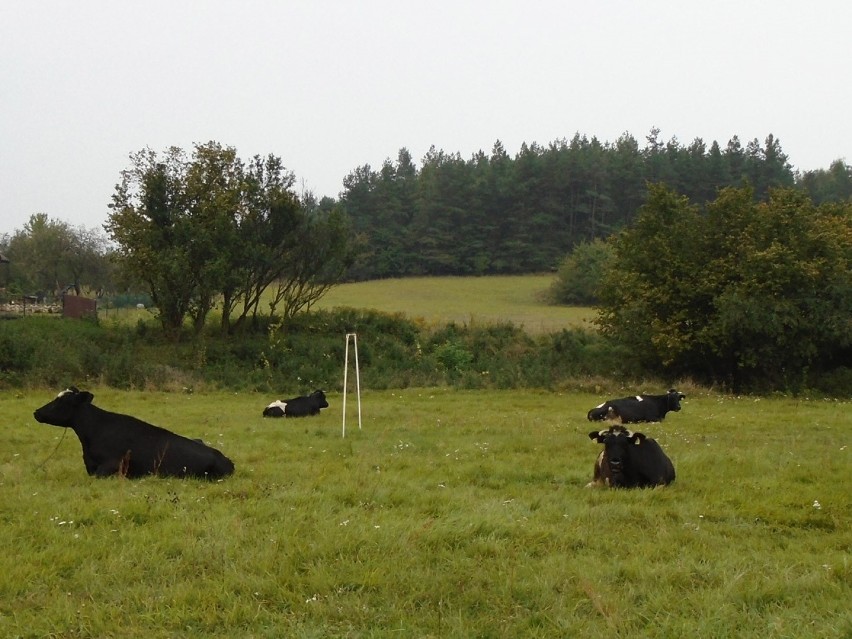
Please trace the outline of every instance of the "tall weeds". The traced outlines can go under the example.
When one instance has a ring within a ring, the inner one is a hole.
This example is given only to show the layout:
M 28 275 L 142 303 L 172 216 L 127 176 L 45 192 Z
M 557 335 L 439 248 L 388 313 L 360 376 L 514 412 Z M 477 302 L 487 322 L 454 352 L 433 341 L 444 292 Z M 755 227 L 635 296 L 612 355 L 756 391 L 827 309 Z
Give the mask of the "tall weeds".
M 90 382 L 117 388 L 213 387 L 232 390 L 295 391 L 319 388 L 334 390 L 341 388 L 346 333 L 358 332 L 359 364 L 373 389 L 452 385 L 467 388 L 556 387 L 577 376 L 622 375 L 630 371 L 613 365 L 616 356 L 600 356 L 608 347 L 598 335 L 580 329 L 533 336 L 510 324 L 451 324 L 433 329 L 399 315 L 349 309 L 303 313 L 287 323 L 264 320 L 253 330 L 223 337 L 213 330 L 175 342 L 165 337 L 155 325 L 139 321 L 136 326 L 69 320 L 33 318 L 4 322 L 0 336 L 0 387 L 38 387 Z

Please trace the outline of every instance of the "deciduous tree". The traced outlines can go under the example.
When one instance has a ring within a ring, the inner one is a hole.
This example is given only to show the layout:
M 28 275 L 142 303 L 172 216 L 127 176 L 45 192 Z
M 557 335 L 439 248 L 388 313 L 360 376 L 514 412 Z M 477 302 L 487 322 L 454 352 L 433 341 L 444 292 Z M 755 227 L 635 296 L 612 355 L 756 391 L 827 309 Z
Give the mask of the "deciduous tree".
M 96 229 L 88 229 L 84 227 L 72 227 L 68 223 L 52 218 L 45 213 L 32 214 L 22 229 L 17 230 L 8 240 L 7 255 L 9 259 L 10 287 L 27 294 L 41 293 L 57 295 L 70 287 L 79 296 L 83 291 L 84 286 L 97 290 L 110 285 L 109 248 L 106 236 Z
M 246 166 L 232 148 L 211 142 L 195 146 L 191 159 L 179 148 L 171 148 L 161 157 L 147 149 L 131 155 L 132 167 L 124 172 L 113 197 L 112 211 L 107 227 L 119 248 L 123 266 L 147 283 L 164 329 L 176 337 L 187 315 L 191 318 L 196 332 L 200 332 L 213 305 L 222 302 L 222 331 L 230 331 L 250 316 L 256 317 L 261 296 L 276 280 L 283 283 L 270 311 L 283 301 L 286 314 L 309 305 L 342 275 L 342 264 L 349 264 L 349 233 L 342 215 L 309 211 L 292 191 L 294 177 L 273 154 L 265 158 L 256 156 Z M 242 302 L 242 310 L 232 326 L 231 316 Z
M 121 267 L 147 285 L 158 317 L 165 331 L 174 337 L 178 335 L 196 292 L 196 283 L 192 278 L 193 268 L 189 247 L 194 235 L 186 190 L 186 175 L 189 162 L 183 150 L 172 146 L 161 156 L 151 149 L 144 149 L 130 155 L 131 167 L 123 171 L 112 198 L 111 210 L 105 227 L 116 244 Z
M 809 375 L 847 364 L 852 348 L 852 203 L 815 206 L 803 192 L 791 189 L 773 189 L 767 201 L 756 202 L 750 187 L 724 189 L 703 211 L 666 187 L 654 186 L 635 224 L 619 235 L 615 242 L 615 256 L 603 279 L 600 323 L 604 332 L 627 346 L 642 363 L 664 374 L 687 375 L 727 384 L 735 390 L 752 387 L 799 388 L 807 384 Z
M 584 242 L 575 246 L 571 253 L 563 260 L 557 271 L 556 277 L 549 290 L 549 295 L 552 301 L 558 304 L 592 306 L 598 303 L 598 291 L 603 275 L 613 254 L 612 247 L 602 239 L 596 239 L 590 242 Z

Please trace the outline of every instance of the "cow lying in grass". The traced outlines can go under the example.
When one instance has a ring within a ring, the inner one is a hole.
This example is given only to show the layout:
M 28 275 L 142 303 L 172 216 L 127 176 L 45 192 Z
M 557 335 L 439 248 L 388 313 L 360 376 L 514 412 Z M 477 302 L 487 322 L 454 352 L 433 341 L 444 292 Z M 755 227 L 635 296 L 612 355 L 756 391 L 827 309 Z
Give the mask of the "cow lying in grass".
M 623 423 L 655 422 L 663 420 L 668 412 L 681 410 L 680 402 L 687 396 L 674 389 L 670 389 L 665 395 L 639 395 L 606 401 L 590 410 L 587 415 L 588 421 L 602 421 L 617 418 Z
M 619 425 L 613 425 L 608 429 L 589 433 L 589 438 L 605 446 L 595 462 L 593 480 L 588 486 L 603 486 L 619 488 L 648 487 L 671 484 L 675 478 L 675 468 L 656 440 L 647 437 L 642 433 L 634 433 Z
M 320 409 L 329 407 L 323 390 L 317 390 L 307 396 L 302 396 L 285 400 L 277 400 L 268 405 L 263 411 L 263 417 L 301 417 L 320 414 Z
M 40 423 L 69 428 L 75 432 L 82 445 L 84 464 L 89 475 L 103 477 L 116 474 L 130 478 L 152 475 L 215 479 L 230 475 L 234 470 L 234 463 L 219 451 L 198 440 L 186 438 L 131 416 L 107 411 L 92 405 L 94 394 L 72 387 L 59 393 L 54 400 L 34 411 L 34 418 Z

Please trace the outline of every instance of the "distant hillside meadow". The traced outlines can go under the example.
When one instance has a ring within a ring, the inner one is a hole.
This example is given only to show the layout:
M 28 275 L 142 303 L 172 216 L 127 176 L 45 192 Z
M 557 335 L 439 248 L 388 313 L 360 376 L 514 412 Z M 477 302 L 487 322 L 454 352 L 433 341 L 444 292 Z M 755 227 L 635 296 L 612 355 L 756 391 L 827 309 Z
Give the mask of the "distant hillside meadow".
M 314 307 L 329 310 L 340 306 L 371 309 L 389 313 L 402 313 L 410 319 L 425 321 L 429 326 L 451 322 L 487 324 L 509 322 L 533 334 L 552 332 L 572 328 L 594 329 L 595 310 L 584 307 L 553 306 L 545 302 L 544 295 L 554 279 L 553 273 L 528 275 L 468 277 L 427 277 L 395 278 L 343 284 L 332 288 Z

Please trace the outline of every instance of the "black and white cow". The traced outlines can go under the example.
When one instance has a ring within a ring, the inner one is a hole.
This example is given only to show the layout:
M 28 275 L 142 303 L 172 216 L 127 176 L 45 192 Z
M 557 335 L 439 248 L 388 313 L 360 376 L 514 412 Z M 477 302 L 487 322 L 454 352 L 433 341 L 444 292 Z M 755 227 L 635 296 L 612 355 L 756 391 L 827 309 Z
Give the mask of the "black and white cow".
M 657 442 L 641 433 L 634 433 L 619 425 L 613 425 L 608 429 L 589 433 L 590 439 L 603 444 L 604 448 L 595 462 L 593 480 L 588 486 L 604 486 L 618 488 L 650 487 L 669 484 L 675 480 L 675 470 L 673 464 Z
M 59 393 L 55 399 L 34 411 L 34 418 L 40 423 L 69 428 L 75 432 L 82 445 L 84 464 L 89 475 L 103 477 L 116 474 L 130 478 L 152 475 L 215 479 L 230 475 L 234 470 L 234 463 L 220 452 L 198 440 L 184 437 L 131 416 L 107 411 L 93 405 L 93 394 L 72 387 Z
M 263 411 L 263 417 L 301 417 L 320 414 L 320 409 L 329 407 L 323 390 L 317 390 L 307 396 L 302 396 L 285 400 L 277 400 L 268 405 Z
M 671 388 L 665 395 L 640 395 L 607 401 L 590 410 L 587 415 L 589 421 L 619 420 L 623 423 L 654 422 L 662 421 L 668 412 L 681 410 L 680 402 L 687 396 Z

